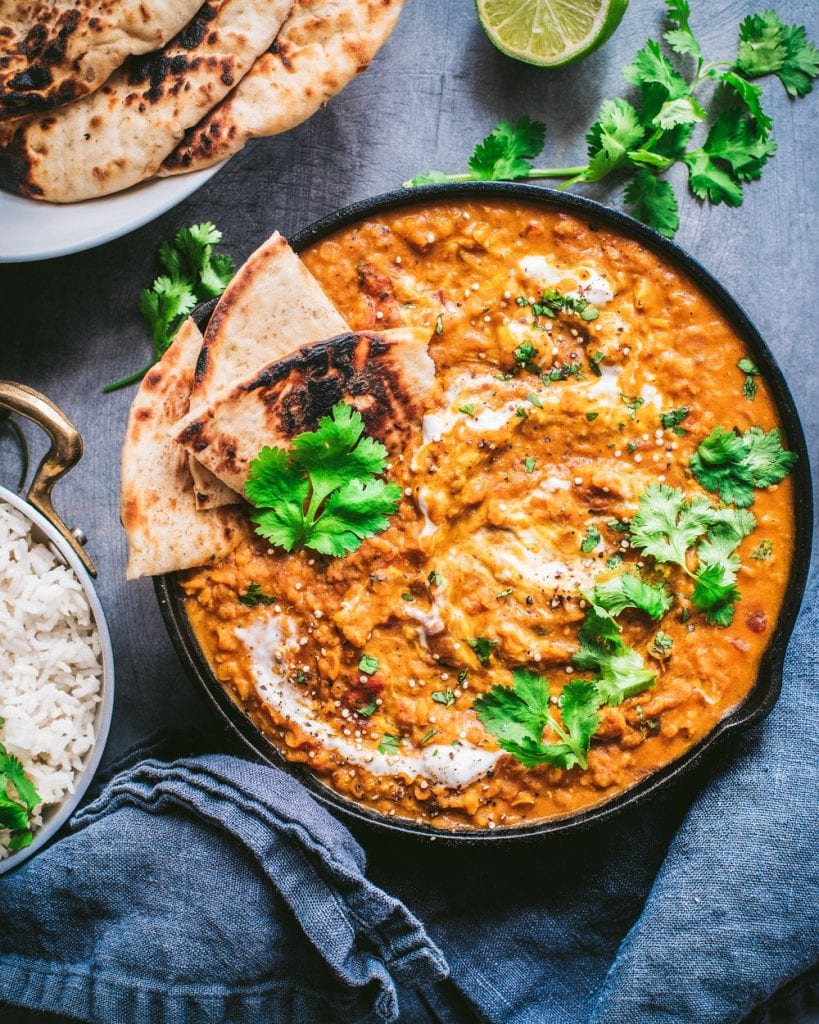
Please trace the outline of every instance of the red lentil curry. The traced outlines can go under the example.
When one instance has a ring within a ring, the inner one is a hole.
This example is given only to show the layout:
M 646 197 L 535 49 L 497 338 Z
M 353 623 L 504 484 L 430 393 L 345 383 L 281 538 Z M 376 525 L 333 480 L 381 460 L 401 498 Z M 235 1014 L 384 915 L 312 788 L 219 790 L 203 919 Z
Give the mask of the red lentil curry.
M 436 370 L 436 397 L 405 450 L 391 452 L 386 474 L 404 494 L 388 528 L 342 559 L 273 549 L 251 529 L 222 564 L 182 576 L 190 620 L 216 676 L 289 760 L 303 763 L 339 793 L 383 813 L 446 827 L 501 828 L 568 814 L 610 799 L 690 748 L 749 693 L 779 613 L 793 552 L 792 482 L 762 473 L 733 491 L 725 481 L 759 438 L 769 444 L 780 421 L 764 379 L 720 311 L 677 269 L 635 241 L 570 215 L 514 202 L 445 202 L 384 214 L 340 231 L 306 251 L 302 259 L 354 330 L 424 324 Z M 729 432 L 718 437 L 732 452 L 729 469 L 701 446 L 719 426 Z M 591 708 L 584 690 L 580 680 L 600 688 Z

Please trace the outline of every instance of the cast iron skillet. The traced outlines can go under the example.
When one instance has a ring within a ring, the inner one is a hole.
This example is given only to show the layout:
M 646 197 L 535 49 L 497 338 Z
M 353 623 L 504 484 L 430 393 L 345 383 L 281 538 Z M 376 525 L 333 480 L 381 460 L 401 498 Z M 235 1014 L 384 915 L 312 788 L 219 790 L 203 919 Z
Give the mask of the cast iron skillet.
M 369 217 L 433 200 L 512 200 L 560 210 L 634 238 L 682 270 L 720 309 L 748 346 L 775 399 L 784 429 L 787 447 L 799 454 L 793 474 L 795 499 L 795 551 L 783 606 L 754 685 L 746 698 L 705 737 L 681 757 L 605 803 L 566 816 L 526 825 L 497 829 L 442 829 L 423 823 L 387 817 L 339 795 L 302 766 L 287 761 L 238 706 L 214 676 L 194 636 L 184 610 L 182 594 L 174 574 L 156 578 L 155 586 L 163 617 L 180 658 L 218 713 L 253 755 L 296 776 L 319 801 L 348 818 L 371 826 L 418 837 L 462 843 L 478 843 L 530 839 L 581 829 L 649 799 L 653 794 L 693 769 L 724 738 L 761 720 L 771 710 L 780 692 L 785 651 L 798 612 L 809 569 L 812 523 L 812 502 L 809 463 L 803 432 L 791 393 L 767 345 L 741 308 L 703 267 L 675 244 L 629 217 L 590 200 L 531 185 L 515 183 L 474 183 L 458 185 L 434 185 L 410 191 L 399 190 L 349 206 L 313 224 L 290 241 L 297 253 L 334 232 Z M 211 304 L 200 312 L 205 323 L 213 308 Z

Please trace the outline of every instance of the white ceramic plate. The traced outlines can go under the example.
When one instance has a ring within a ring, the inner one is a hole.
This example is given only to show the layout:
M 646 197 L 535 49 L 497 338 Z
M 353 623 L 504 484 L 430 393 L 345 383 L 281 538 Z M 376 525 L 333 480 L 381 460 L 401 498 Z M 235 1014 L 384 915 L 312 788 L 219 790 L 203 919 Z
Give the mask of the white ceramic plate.
M 72 204 L 51 204 L 24 198 L 0 191 L 0 262 L 22 262 L 52 258 L 88 249 L 124 235 L 149 222 L 183 200 L 213 176 L 222 167 L 221 163 L 201 171 L 148 181 L 125 191 L 105 197 Z

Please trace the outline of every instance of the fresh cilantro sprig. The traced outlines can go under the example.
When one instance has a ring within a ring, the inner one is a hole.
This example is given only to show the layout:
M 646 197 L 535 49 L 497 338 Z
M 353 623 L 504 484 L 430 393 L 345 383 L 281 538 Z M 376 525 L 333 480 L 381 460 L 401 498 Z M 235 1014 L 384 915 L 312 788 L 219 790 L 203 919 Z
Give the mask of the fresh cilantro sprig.
M 222 240 L 222 233 L 209 221 L 180 230 L 171 241 L 162 242 L 158 251 L 158 259 L 165 272 L 156 278 L 151 288 L 142 291 L 139 298 L 139 309 L 149 326 L 152 338 L 154 358 L 149 366 L 103 388 L 106 394 L 141 380 L 170 346 L 176 333 L 184 320 L 198 303 L 221 295 L 234 275 L 234 263 L 230 256 L 214 252 L 214 247 Z
M 659 562 L 677 564 L 696 583 L 690 599 L 695 608 L 704 613 L 709 624 L 727 627 L 733 620 L 735 603 L 740 597 L 736 584 L 736 574 L 741 562 L 734 553 L 741 540 L 756 527 L 756 519 L 746 509 L 714 508 L 706 497 L 698 496 L 688 501 L 681 490 L 662 484 L 651 484 L 640 498 L 638 510 L 631 522 L 631 544 Z M 688 554 L 694 548 L 697 558 L 696 571 L 689 567 Z
M 31 819 L 37 806 L 42 803 L 42 799 L 26 774 L 21 762 L 0 743 L 0 828 L 8 830 L 12 833 L 7 844 L 10 852 L 14 852 L 30 845 L 33 840 L 33 832 L 31 828 Z M 1 726 L 4 719 L 0 719 Z
M 623 199 L 633 215 L 670 238 L 679 228 L 679 204 L 672 185 L 663 175 L 679 161 L 687 167 L 690 190 L 698 199 L 735 206 L 742 204 L 744 184 L 757 179 L 777 147 L 771 137 L 772 122 L 761 106 L 762 90 L 752 80 L 776 74 L 791 97 L 806 96 L 819 72 L 819 50 L 807 39 L 804 27 L 784 24 L 772 9 L 747 17 L 739 27 L 739 46 L 735 59 L 707 62 L 691 25 L 689 0 L 666 0 L 667 31 L 663 35 L 667 53 L 658 41 L 649 40 L 624 70 L 624 78 L 639 91 L 636 105 L 622 98 L 605 100 L 587 135 L 587 163 L 574 167 L 536 167 L 532 163 L 544 147 L 545 125 L 526 117 L 498 124 L 473 152 L 467 173 L 448 175 L 435 170 L 404 182 L 407 187 L 446 181 L 543 179 L 567 179 L 560 188 L 601 180 L 614 173 L 628 176 Z M 719 86 L 712 114 L 702 105 L 701 89 L 708 84 Z M 708 125 L 700 144 L 692 145 L 692 137 L 698 124 Z
M 783 449 L 778 428 L 774 428 L 767 433 L 757 426 L 748 429 L 741 435 L 735 431 L 717 427 L 698 447 L 690 461 L 691 470 L 706 490 L 717 492 L 723 501 L 745 509 L 754 502 L 754 488 L 765 488 L 778 483 L 788 475 L 797 459 L 796 454 Z
M 523 669 L 513 671 L 513 687 L 494 685 L 490 691 L 476 699 L 473 706 L 480 721 L 501 747 L 526 767 L 549 765 L 565 769 L 577 766 L 586 769 L 590 739 L 599 726 L 598 710 L 600 699 L 594 683 L 574 679 L 566 685 L 558 700 L 561 721 L 556 720 L 550 709 L 550 687 L 545 678 Z M 547 728 L 557 741 L 544 742 L 543 734 Z
M 318 430 L 297 435 L 291 442 L 289 451 L 278 447 L 265 447 L 251 464 L 244 494 L 261 513 L 253 517 L 257 533 L 273 544 L 288 551 L 304 546 L 324 554 L 339 557 L 358 549 L 365 538 L 385 530 L 398 506 L 402 491 L 397 484 L 379 479 L 386 466 L 387 451 L 383 444 L 365 435 L 361 414 L 342 401 L 333 408 L 330 416 L 321 419 Z
M 656 678 L 656 673 L 646 669 L 639 652 L 624 643 L 621 630 L 613 615 L 600 606 L 593 606 L 588 610 L 579 634 L 580 648 L 573 656 L 573 663 L 579 670 L 593 672 L 593 680 L 602 701 L 613 706 L 651 686 Z

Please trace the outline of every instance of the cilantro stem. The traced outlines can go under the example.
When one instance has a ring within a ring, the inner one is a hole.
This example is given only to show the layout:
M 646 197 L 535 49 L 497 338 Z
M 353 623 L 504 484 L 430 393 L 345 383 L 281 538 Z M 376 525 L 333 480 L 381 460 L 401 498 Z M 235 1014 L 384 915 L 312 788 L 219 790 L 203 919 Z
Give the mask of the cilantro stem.
M 102 391 L 107 394 L 140 381 L 156 363 L 156 360 L 143 369 L 132 374 L 113 383 L 107 385 L 103 387 Z
M 570 747 L 577 758 L 579 766 L 584 769 L 588 766 L 586 758 L 573 741 L 570 735 L 559 725 L 551 714 L 547 714 L 548 724 L 565 744 Z
M 572 178 L 582 174 L 588 169 L 584 166 L 564 168 L 532 168 L 524 174 L 517 176 L 515 180 L 520 180 L 540 178 Z M 468 182 L 486 180 L 477 177 L 470 172 L 447 174 L 442 180 L 449 182 Z M 403 183 L 402 187 L 407 188 L 415 187 L 411 179 Z

